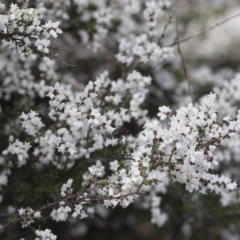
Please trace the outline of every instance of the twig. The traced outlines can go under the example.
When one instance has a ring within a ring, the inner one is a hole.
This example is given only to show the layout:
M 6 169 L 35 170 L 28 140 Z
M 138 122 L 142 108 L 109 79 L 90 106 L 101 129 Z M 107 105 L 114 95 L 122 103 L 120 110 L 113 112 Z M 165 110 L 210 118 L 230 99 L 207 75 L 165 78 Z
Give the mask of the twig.
M 176 31 L 177 37 L 176 35 L 177 43 L 177 49 L 179 54 L 181 58 L 182 65 L 184 76 L 186 80 L 188 83 L 188 89 L 189 95 L 191 96 L 192 102 L 193 100 L 193 96 L 191 90 L 191 84 L 190 80 L 188 76 L 188 73 L 184 57 L 181 50 L 179 38 L 179 26 L 178 28 L 179 22 L 178 18 L 178 14 L 176 11 Z M 177 6 L 177 1 L 176 3 L 176 8 Z
M 219 22 L 216 24 L 210 27 L 205 29 L 201 32 L 198 33 L 194 35 L 189 36 L 180 40 L 174 41 L 173 43 L 166 45 L 163 46 L 166 47 L 170 47 L 183 42 L 186 42 L 193 39 L 198 37 L 212 30 L 221 25 L 222 25 L 227 22 L 239 16 L 240 16 L 240 13 L 236 14 L 226 19 L 221 22 Z
M 48 57 L 52 60 L 58 62 L 59 62 L 67 66 L 76 67 L 76 65 L 73 65 L 66 62 L 62 60 L 56 58 L 50 55 L 47 55 L 47 57 Z
M 76 203 L 78 203 L 82 201 L 87 202 L 97 202 L 100 200 L 106 200 L 119 199 L 127 197 L 133 195 L 140 195 L 140 189 L 147 177 L 146 175 L 145 177 L 139 186 L 135 191 L 128 193 L 116 196 L 111 196 L 107 197 L 107 196 L 101 198 L 97 197 L 93 197 L 90 199 L 86 199 L 85 197 L 81 198 L 77 198 L 77 196 L 81 196 L 82 195 L 81 193 L 77 193 L 73 195 L 68 196 L 62 199 L 60 199 L 52 203 L 42 207 L 34 211 L 30 214 L 24 215 L 19 217 L 13 221 L 7 223 L 0 228 L 0 233 L 5 229 L 11 225 L 15 223 L 20 222 L 27 218 L 28 216 L 32 215 L 37 212 L 40 212 L 46 209 L 54 207 L 60 202 L 63 201 L 68 201 L 68 200 L 76 197 L 77 199 Z M 94 186 L 94 188 L 87 190 L 90 191 L 95 188 Z M 73 202 L 75 201 L 70 201 Z
M 57 50 L 73 53 L 71 52 L 75 52 L 74 51 L 61 48 L 54 47 L 48 46 L 49 49 Z
M 164 28 L 160 37 L 159 38 L 157 44 L 158 42 L 158 46 L 161 42 L 161 41 L 165 36 L 168 26 L 172 23 L 172 19 L 174 15 L 174 13 L 176 12 L 172 11 L 168 18 L 168 20 L 166 24 L 165 23 Z
M 9 226 L 15 223 L 19 222 L 23 220 L 28 216 L 32 214 L 32 215 L 37 212 L 41 212 L 42 210 L 47 209 L 53 207 L 59 203 L 59 202 L 67 200 L 74 197 L 78 195 L 80 195 L 80 193 L 75 194 L 70 196 L 68 196 L 62 199 L 60 199 L 56 201 L 55 202 L 42 207 L 34 211 L 30 214 L 28 215 L 24 215 L 19 217 L 13 221 L 7 223 L 0 228 L 0 232 Z

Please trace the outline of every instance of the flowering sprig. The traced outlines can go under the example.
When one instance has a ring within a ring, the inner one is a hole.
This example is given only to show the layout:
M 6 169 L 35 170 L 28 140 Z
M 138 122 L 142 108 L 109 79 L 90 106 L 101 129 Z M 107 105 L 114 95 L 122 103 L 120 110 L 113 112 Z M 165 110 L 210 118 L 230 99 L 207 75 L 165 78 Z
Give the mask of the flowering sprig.
M 44 55 L 48 55 L 49 51 L 48 47 L 50 43 L 49 37 L 51 36 L 57 38 L 58 34 L 62 34 L 62 30 L 58 27 L 60 23 L 58 22 L 52 22 L 50 19 L 46 24 L 41 24 L 42 14 L 35 9 L 31 8 L 27 9 L 20 9 L 17 5 L 12 3 L 9 9 L 2 5 L 2 9 L 4 9 L 0 16 L 2 20 L 0 27 L 0 34 L 2 41 L 3 47 L 9 47 L 10 49 L 16 47 L 19 52 L 22 56 L 26 57 L 34 53 L 38 53 Z
M 161 227 L 169 218 L 161 204 L 161 196 L 167 192 L 170 183 L 176 181 L 184 185 L 188 192 L 208 193 L 210 191 L 221 194 L 224 204 L 228 203 L 227 198 L 228 191 L 236 189 L 236 184 L 225 170 L 219 176 L 215 171 L 221 160 L 237 160 L 239 155 L 239 146 L 240 114 L 237 110 L 238 97 L 238 77 L 213 89 L 218 95 L 211 94 L 194 103 L 167 107 L 161 104 L 169 104 L 168 93 L 176 103 L 180 94 L 183 100 L 187 100 L 180 88 L 169 93 L 175 79 L 162 64 L 173 59 L 174 67 L 178 64 L 174 59 L 174 44 L 170 47 L 164 46 L 163 41 L 168 34 L 167 30 L 173 17 L 163 26 L 162 21 L 166 16 L 165 11 L 172 5 L 169 0 L 147 1 L 134 0 L 112 1 L 54 1 L 50 4 L 57 8 L 47 11 L 48 1 L 36 1 L 39 10 L 29 8 L 21 9 L 15 4 L 11 4 L 9 9 L 0 3 L 0 37 L 3 44 L 11 49 L 2 54 L 2 60 L 0 65 L 2 84 L 7 91 L 0 93 L 3 104 L 3 116 L 6 111 L 8 103 L 16 103 L 16 99 L 23 99 L 24 108 L 19 111 L 11 110 L 17 115 L 16 119 L 7 119 L 2 129 L 4 138 L 12 133 L 16 138 L 10 137 L 9 147 L 5 146 L 0 159 L 1 164 L 0 185 L 4 186 L 19 167 L 28 164 L 41 176 L 50 169 L 57 175 L 57 183 L 67 176 L 71 177 L 59 189 L 59 196 L 54 195 L 51 187 L 51 198 L 53 202 L 33 211 L 32 208 L 19 209 L 19 218 L 12 222 L 21 222 L 23 227 L 28 227 L 35 232 L 37 239 L 57 239 L 50 229 L 34 230 L 34 217 L 40 217 L 41 211 L 51 209 L 46 215 L 56 222 L 66 221 L 71 217 L 81 219 L 94 216 L 98 204 L 109 209 L 118 206 L 125 208 L 134 203 L 150 211 L 152 223 Z M 50 37 L 56 38 L 61 32 L 58 22 L 49 21 L 44 23 L 43 17 L 69 19 L 63 23 L 67 30 L 66 39 L 69 44 L 76 45 L 76 51 L 70 55 L 77 61 L 94 57 L 102 63 L 102 56 L 110 58 L 108 70 L 99 75 L 99 70 L 95 68 L 94 61 L 91 62 L 91 77 L 97 75 L 96 81 L 88 81 L 85 87 L 79 83 L 80 79 L 88 80 L 85 68 L 76 78 L 75 73 L 63 71 L 46 57 L 36 60 L 37 56 L 31 53 L 37 53 L 41 56 L 49 56 Z M 147 105 L 153 90 L 161 97 L 149 114 Z M 160 72 L 165 74 L 167 78 L 162 78 L 155 68 L 156 63 L 163 68 Z M 29 109 L 36 105 L 40 109 L 41 119 L 37 112 Z M 23 55 L 31 58 L 17 57 L 15 47 Z M 154 89 L 159 76 L 161 89 Z M 84 45 L 83 54 L 78 54 L 77 48 Z M 87 50 L 100 51 L 98 56 Z M 10 128 L 13 121 L 17 129 Z M 72 35 L 78 35 L 76 43 Z M 12 160 L 11 155 L 16 156 L 17 161 Z
M 41 213 L 38 211 L 34 212 L 31 208 L 25 208 L 27 209 L 20 208 L 18 211 L 19 215 L 20 219 L 19 217 L 22 227 L 23 228 L 25 228 L 29 226 L 34 222 L 34 218 L 39 218 L 41 217 Z

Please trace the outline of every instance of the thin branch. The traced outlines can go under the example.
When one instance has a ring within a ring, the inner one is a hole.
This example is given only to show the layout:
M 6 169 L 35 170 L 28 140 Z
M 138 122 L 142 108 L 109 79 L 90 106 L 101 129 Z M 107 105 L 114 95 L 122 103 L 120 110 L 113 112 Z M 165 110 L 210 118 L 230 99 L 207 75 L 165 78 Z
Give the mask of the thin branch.
M 55 202 L 42 207 L 32 212 L 31 214 L 23 215 L 19 217 L 13 221 L 11 221 L 7 223 L 0 228 L 0 232 L 9 226 L 13 224 L 21 221 L 25 219 L 29 216 L 32 215 L 37 212 L 41 212 L 42 210 L 47 209 L 53 207 L 59 203 L 59 202 L 64 201 L 65 201 L 76 196 L 80 195 L 80 193 L 75 194 L 70 196 L 68 196 L 62 199 L 60 199 L 56 201 Z
M 189 78 L 187 69 L 184 57 L 181 50 L 179 38 L 179 23 L 178 14 L 176 11 L 176 31 L 177 37 L 176 35 L 177 41 L 177 49 L 179 54 L 181 58 L 182 65 L 184 76 L 186 80 L 188 83 L 188 90 L 189 94 L 191 97 L 191 98 L 193 102 L 193 97 L 191 89 L 191 83 Z M 177 4 L 176 5 L 177 7 Z
M 221 25 L 222 25 L 227 22 L 235 18 L 240 16 L 240 13 L 236 14 L 212 26 L 203 30 L 203 31 L 198 33 L 194 35 L 189 36 L 180 40 L 174 41 L 173 43 L 166 45 L 163 46 L 165 47 L 170 47 L 183 42 L 187 42 L 188 41 L 196 38 L 212 30 Z
M 23 220 L 37 212 L 40 212 L 46 209 L 54 207 L 60 202 L 63 201 L 68 201 L 68 200 L 76 197 L 77 200 L 78 201 L 70 201 L 78 203 L 82 201 L 83 202 L 96 202 L 105 200 L 120 199 L 133 195 L 140 195 L 140 189 L 144 182 L 147 177 L 146 175 L 145 177 L 139 186 L 135 191 L 117 196 L 107 196 L 100 198 L 97 196 L 95 196 L 89 199 L 84 198 L 86 197 L 78 198 L 77 197 L 82 195 L 81 193 L 77 193 L 73 195 L 68 196 L 62 199 L 60 199 L 54 202 L 40 208 L 34 211 L 30 214 L 23 215 L 12 221 L 7 223 L 0 228 L 0 232 L 8 227 L 13 224 L 19 222 L 23 221 Z M 93 190 L 92 189 L 87 190 L 89 191 Z
M 75 52 L 74 51 L 61 48 L 54 47 L 48 46 L 49 49 L 58 50 L 67 52 L 71 53 Z
M 76 67 L 76 65 L 73 65 L 66 62 L 60 59 L 56 58 L 51 55 L 47 55 L 47 57 L 48 57 L 52 60 L 58 62 L 59 62 L 67 66 Z
M 159 38 L 157 44 L 158 42 L 158 46 L 160 44 L 162 39 L 165 37 L 168 26 L 172 23 L 172 20 L 175 13 L 176 12 L 172 11 L 168 18 L 168 20 L 166 24 L 165 23 L 164 28 L 160 37 Z

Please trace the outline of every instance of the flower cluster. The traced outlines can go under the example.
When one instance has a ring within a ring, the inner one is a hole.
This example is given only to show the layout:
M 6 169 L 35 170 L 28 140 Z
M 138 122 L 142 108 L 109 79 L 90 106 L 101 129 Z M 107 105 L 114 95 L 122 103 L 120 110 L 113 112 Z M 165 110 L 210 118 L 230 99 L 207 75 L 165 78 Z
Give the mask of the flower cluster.
M 41 217 L 41 213 L 37 211 L 34 212 L 31 208 L 25 208 L 27 209 L 20 208 L 18 211 L 19 215 L 21 219 L 21 221 L 20 219 L 23 228 L 26 227 L 30 226 L 34 221 L 34 218 L 39 218 Z
M 63 31 L 58 27 L 60 23 L 58 22 L 52 22 L 50 19 L 46 24 L 41 24 L 42 14 L 35 9 L 31 8 L 27 9 L 20 9 L 17 5 L 12 3 L 9 9 L 2 4 L 0 9 L 4 9 L 1 13 L 0 18 L 2 19 L 0 27 L 2 43 L 3 47 L 7 47 L 12 48 L 17 47 L 19 53 L 23 56 L 28 56 L 33 53 L 39 53 L 48 54 L 49 52 L 48 45 L 49 47 L 50 42 L 51 41 L 47 39 L 51 36 L 55 38 Z
M 71 208 L 70 207 L 65 205 L 65 202 L 61 202 L 58 204 L 61 206 L 57 209 L 55 209 L 51 212 L 50 217 L 51 215 L 52 219 L 58 222 L 61 221 L 66 221 L 66 219 L 67 219 L 70 212 L 71 212 Z
M 209 189 L 218 193 L 223 190 L 231 190 L 236 188 L 236 183 L 232 183 L 228 177 L 222 176 L 217 176 L 209 173 L 210 169 L 214 169 L 214 166 L 218 165 L 217 158 L 214 154 L 215 149 L 227 138 L 231 139 L 233 137 L 238 133 L 240 125 L 238 114 L 236 118 L 224 124 L 219 125 L 216 121 L 217 118 L 216 111 L 214 104 L 215 95 L 213 94 L 205 98 L 198 109 L 191 104 L 186 108 L 180 108 L 177 112 L 176 116 L 171 117 L 170 128 L 166 129 L 162 128 L 155 120 L 145 125 L 145 129 L 144 136 L 146 141 L 150 143 L 159 142 L 157 144 L 159 153 L 156 157 L 156 165 L 160 165 L 162 167 L 172 175 L 174 180 L 186 184 L 186 190 L 190 191 L 199 190 L 204 194 L 208 188 Z M 201 139 L 198 138 L 201 132 Z M 149 136 L 149 139 L 145 138 Z
M 23 120 L 22 122 L 22 126 L 25 128 L 29 135 L 31 135 L 35 136 L 38 131 L 44 126 L 41 120 L 37 115 L 38 115 L 35 111 L 31 111 L 29 114 L 21 113 L 23 114 L 19 117 Z
M 135 60 L 138 62 L 148 63 L 150 60 L 156 62 L 160 62 L 160 63 L 165 61 L 172 57 L 173 53 L 173 49 L 169 47 L 165 47 L 161 48 L 161 47 L 157 45 L 157 43 L 149 41 L 147 36 L 146 34 L 142 34 L 134 39 L 133 40 L 124 38 L 120 39 L 119 48 L 119 52 L 116 56 L 117 60 L 122 63 L 127 65 L 128 66 Z
M 166 7 L 170 7 L 171 3 L 171 2 L 164 3 L 160 1 L 159 2 L 155 1 L 150 1 L 152 2 L 146 2 L 146 8 L 143 14 L 144 14 L 144 18 L 147 20 L 148 32 L 151 37 L 159 34 L 157 30 L 156 32 L 156 28 L 158 23 L 158 19 L 163 13 L 161 8 Z
M 13 154 L 17 155 L 18 159 L 21 164 L 25 164 L 27 162 L 25 161 L 28 157 L 28 151 L 31 147 L 31 145 L 27 142 L 22 142 L 17 139 L 12 143 L 11 143 L 7 149 L 5 151 L 4 149 L 3 155 L 6 155 L 10 153 Z
M 42 230 L 36 230 L 35 233 L 37 237 L 38 235 L 38 237 L 34 239 L 36 240 L 56 240 L 57 238 L 58 237 L 54 235 L 51 231 L 52 230 L 46 229 L 44 231 Z
M 66 197 L 66 196 L 71 194 L 73 190 L 71 187 L 73 180 L 71 179 L 69 179 L 65 185 L 64 183 L 61 189 L 61 195 L 62 197 Z

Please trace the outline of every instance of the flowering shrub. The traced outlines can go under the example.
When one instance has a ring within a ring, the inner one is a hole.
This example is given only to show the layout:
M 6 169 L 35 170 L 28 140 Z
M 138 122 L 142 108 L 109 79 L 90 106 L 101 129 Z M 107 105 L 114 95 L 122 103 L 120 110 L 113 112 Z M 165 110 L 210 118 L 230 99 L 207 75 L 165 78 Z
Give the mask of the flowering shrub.
M 201 201 L 200 207 L 207 209 L 207 204 L 200 200 L 202 194 L 220 204 L 220 210 L 238 203 L 238 197 L 236 169 L 239 158 L 240 145 L 239 74 L 233 75 L 232 71 L 213 74 L 208 67 L 192 70 L 188 74 L 184 57 L 181 51 L 180 28 L 183 23 L 179 22 L 176 3 L 166 0 L 143 1 L 137 0 L 109 1 L 105 0 L 63 1 L 34 0 L 9 3 L 0 2 L 1 73 L 0 112 L 1 129 L 0 182 L 3 220 L 0 233 L 3 237 L 29 239 L 57 239 L 58 233 L 53 222 L 66 222 L 69 240 L 70 230 L 74 236 L 74 226 L 100 218 L 107 222 L 109 214 L 115 209 L 131 207 L 137 212 L 150 213 L 148 219 L 160 229 L 170 225 L 173 230 L 172 238 L 189 235 L 189 228 L 197 228 L 192 219 L 205 219 L 205 211 L 200 209 L 197 216 L 192 209 L 180 214 L 180 222 L 172 223 L 171 213 L 175 210 L 171 199 L 177 199 L 189 207 Z M 189 201 L 180 196 L 172 195 L 174 186 L 180 194 L 189 194 Z M 229 229 L 223 225 L 219 234 L 224 237 Z M 183 69 L 184 74 L 178 79 L 177 74 Z

